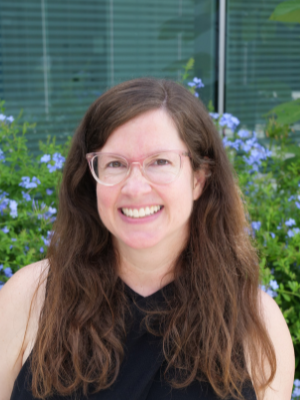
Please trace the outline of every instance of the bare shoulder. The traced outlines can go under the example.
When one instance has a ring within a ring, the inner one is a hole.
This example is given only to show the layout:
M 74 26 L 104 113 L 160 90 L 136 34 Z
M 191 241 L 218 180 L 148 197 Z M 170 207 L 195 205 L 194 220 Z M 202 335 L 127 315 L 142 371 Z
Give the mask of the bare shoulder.
M 16 312 L 20 312 L 30 308 L 31 301 L 36 290 L 40 282 L 44 281 L 47 276 L 48 268 L 48 263 L 46 259 L 29 265 L 22 268 L 13 275 L 0 291 L 0 313 L 7 313 L 7 310 L 12 311 L 14 308 Z M 44 288 L 42 284 L 37 295 L 41 295 Z
M 48 269 L 48 261 L 41 261 L 22 268 L 13 275 L 0 291 L 0 355 L 0 385 L 1 389 L 0 400 L 9 398 L 10 396 L 13 384 L 22 366 L 24 354 L 34 339 L 40 312 L 44 298 L 45 285 Z
M 295 365 L 295 358 L 293 344 L 289 330 L 283 315 L 280 309 L 274 299 L 260 289 L 259 298 L 260 312 L 275 350 L 277 363 L 277 371 L 270 388 L 268 388 L 263 399 L 264 400 L 290 400 L 293 385 Z

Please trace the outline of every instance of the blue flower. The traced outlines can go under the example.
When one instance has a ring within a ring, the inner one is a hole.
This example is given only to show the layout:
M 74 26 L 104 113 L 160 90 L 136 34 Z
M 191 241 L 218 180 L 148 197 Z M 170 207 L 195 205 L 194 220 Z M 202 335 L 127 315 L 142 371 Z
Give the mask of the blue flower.
M 6 225 L 3 229 L 2 227 L 2 231 L 5 233 L 8 233 L 9 231 L 8 227 Z
M 12 269 L 9 267 L 8 267 L 3 270 L 5 275 L 6 275 L 6 277 L 10 278 L 13 274 Z
M 46 239 L 43 235 L 42 238 L 42 239 L 46 247 L 47 245 L 47 248 L 50 244 L 50 241 L 53 234 L 53 231 L 48 231 L 47 233 L 47 237 Z
M 271 237 L 274 239 L 276 235 L 272 232 L 270 232 Z
M 287 233 L 288 237 L 293 237 L 294 235 L 293 229 L 292 231 L 290 228 L 290 231 L 289 229 Z
M 22 177 L 21 180 L 22 182 L 18 185 L 27 189 L 35 188 L 41 183 L 38 178 L 34 177 L 33 176 L 31 183 L 30 181 L 30 177 Z
M 2 215 L 3 213 L 3 211 L 8 207 L 9 203 L 10 200 L 7 198 L 5 197 L 9 194 L 5 192 L 1 192 L 3 193 L 0 193 L 0 211 Z
M 295 204 L 298 209 L 300 209 L 300 202 L 296 201 Z
M 27 201 L 31 201 L 31 196 L 27 193 L 23 191 L 22 190 L 22 195 L 25 200 Z
M 53 190 L 49 189 L 46 189 L 46 194 L 48 195 L 52 195 L 53 194 Z
M 244 129 L 240 129 L 237 134 L 240 138 L 245 138 L 250 136 L 250 132 L 249 131 Z
M 261 285 L 260 288 L 266 293 L 270 296 L 274 298 L 275 297 L 277 296 L 277 293 L 269 288 L 268 289 L 265 285 Z
M 0 264 L 0 272 L 3 268 L 3 264 Z
M 17 209 L 18 204 L 17 203 L 15 200 L 9 200 L 9 207 L 11 211 L 10 210 L 10 215 L 12 218 L 16 218 L 18 216 Z
M 275 290 L 279 289 L 279 286 L 276 280 L 271 280 L 269 283 L 269 284 L 271 288 L 271 289 Z
M 209 115 L 214 119 L 218 119 L 219 118 L 219 114 L 217 113 L 210 112 Z
M 51 164 L 47 164 L 47 167 L 50 173 L 51 173 L 57 170 L 56 166 Z
M 54 153 L 52 157 L 52 158 L 55 163 L 57 168 L 62 168 L 63 164 L 65 161 L 65 157 L 64 157 L 59 153 Z
M 44 248 L 42 247 L 40 247 L 40 253 L 43 253 L 44 252 Z
M 0 114 L 0 121 L 7 121 L 11 123 L 15 120 L 14 119 L 13 116 L 6 117 L 4 114 Z
M 261 222 L 259 221 L 253 221 L 251 224 L 252 228 L 254 231 L 258 231 L 261 227 Z
M 255 131 L 253 131 L 252 136 L 252 138 L 249 138 L 244 144 L 244 148 L 242 149 L 246 152 L 249 152 L 252 147 L 263 147 L 258 143 L 257 138 L 257 136 Z
M 51 156 L 48 154 L 46 154 L 42 156 L 40 160 L 41 163 L 47 163 L 51 160 Z
M 296 223 L 294 219 L 291 218 L 285 222 L 285 225 L 289 227 L 290 227 L 294 225 L 296 225 Z
M 204 85 L 201 79 L 196 77 L 194 77 L 192 82 L 190 82 L 189 81 L 188 86 L 197 88 L 201 88 L 205 86 Z
M 0 200 L 4 199 L 5 197 L 9 195 L 8 193 L 0 190 Z
M 48 210 L 42 214 L 38 214 L 38 219 L 47 219 L 51 218 L 53 215 L 57 213 L 57 212 L 56 208 L 49 206 Z M 45 207 L 45 205 L 43 202 L 41 205 L 41 209 L 42 211 Z M 52 222 L 56 219 L 54 219 L 52 217 L 51 221 Z
M 258 166 L 262 165 L 261 164 L 261 161 L 264 160 L 272 155 L 272 152 L 266 149 L 262 146 L 257 143 L 255 143 L 251 140 L 248 141 L 247 140 L 243 147 L 243 150 L 247 152 L 250 151 L 250 153 L 249 157 L 244 156 L 244 159 L 247 164 L 252 166 L 254 167 L 255 165 L 255 170 L 258 171 Z
M 42 239 L 45 245 L 45 246 L 49 246 L 50 242 L 51 241 L 47 239 L 43 236 L 42 235 Z
M 243 146 L 243 141 L 239 139 L 238 139 L 234 141 L 233 142 L 227 139 L 227 137 L 224 137 L 222 141 L 223 141 L 223 143 L 224 147 L 228 147 L 233 148 L 237 151 L 239 150 L 239 148 Z
M 50 206 L 47 212 L 44 214 L 46 219 L 50 218 L 52 216 L 57 213 L 57 212 L 56 208 Z
M 292 398 L 296 398 L 300 396 L 300 388 L 298 387 L 296 387 L 293 392 L 292 394 Z
M 294 382 L 295 387 L 300 387 L 300 380 L 298 379 L 297 378 Z
M 228 113 L 224 113 L 221 118 L 219 122 L 220 126 L 226 126 L 233 131 L 234 131 L 239 124 L 240 122 L 237 118 L 232 115 Z
M 49 170 L 50 174 L 51 173 L 57 170 L 62 168 L 65 161 L 65 157 L 64 157 L 59 153 L 54 153 L 52 157 L 52 161 L 54 161 L 54 165 L 53 165 L 49 163 L 47 166 Z
M 0 161 L 4 162 L 5 161 L 5 157 L 3 152 L 0 148 Z
M 288 230 L 287 235 L 290 237 L 294 237 L 296 233 L 297 234 L 300 233 L 300 229 L 298 228 L 295 228 Z
M 288 200 L 289 202 L 293 200 L 295 200 L 295 196 L 293 195 L 289 197 Z

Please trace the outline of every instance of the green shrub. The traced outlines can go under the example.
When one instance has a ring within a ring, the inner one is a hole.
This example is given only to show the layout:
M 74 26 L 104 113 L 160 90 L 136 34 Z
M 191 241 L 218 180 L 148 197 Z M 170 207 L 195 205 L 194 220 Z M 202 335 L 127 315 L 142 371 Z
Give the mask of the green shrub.
M 67 146 L 63 147 L 55 145 L 55 139 L 48 138 L 46 143 L 39 142 L 42 155 L 35 157 L 29 153 L 26 144 L 26 132 L 34 127 L 26 123 L 21 125 L 11 117 L 4 116 L 3 101 L 0 105 L 0 230 L 0 281 L 5 282 L 15 272 L 23 266 L 43 258 L 51 232 L 52 224 L 55 218 L 57 206 L 57 192 Z

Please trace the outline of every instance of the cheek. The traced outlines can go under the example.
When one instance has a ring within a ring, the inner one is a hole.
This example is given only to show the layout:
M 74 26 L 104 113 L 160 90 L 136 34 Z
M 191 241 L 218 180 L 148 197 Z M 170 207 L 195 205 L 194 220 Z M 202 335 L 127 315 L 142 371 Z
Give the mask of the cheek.
M 184 175 L 177 183 L 176 188 L 172 188 L 168 193 L 168 197 L 172 202 L 175 213 L 174 218 L 180 220 L 189 218 L 192 210 L 193 204 L 193 190 L 190 175 Z
M 114 199 L 115 198 L 114 193 L 111 189 L 103 188 L 99 185 L 97 185 L 97 192 L 96 190 L 97 196 L 97 206 L 99 215 L 103 222 L 105 221 L 106 217 L 110 212 L 113 209 Z

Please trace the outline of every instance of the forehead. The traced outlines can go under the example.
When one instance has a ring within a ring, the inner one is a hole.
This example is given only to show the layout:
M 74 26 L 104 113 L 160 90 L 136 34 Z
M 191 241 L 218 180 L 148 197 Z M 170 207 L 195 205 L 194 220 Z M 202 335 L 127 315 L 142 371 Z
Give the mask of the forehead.
M 132 119 L 120 126 L 111 134 L 101 151 L 106 152 L 121 154 L 129 158 L 138 158 L 162 150 L 181 150 L 186 151 L 187 147 L 181 139 L 175 124 L 169 115 L 164 110 L 153 110 L 142 114 Z

